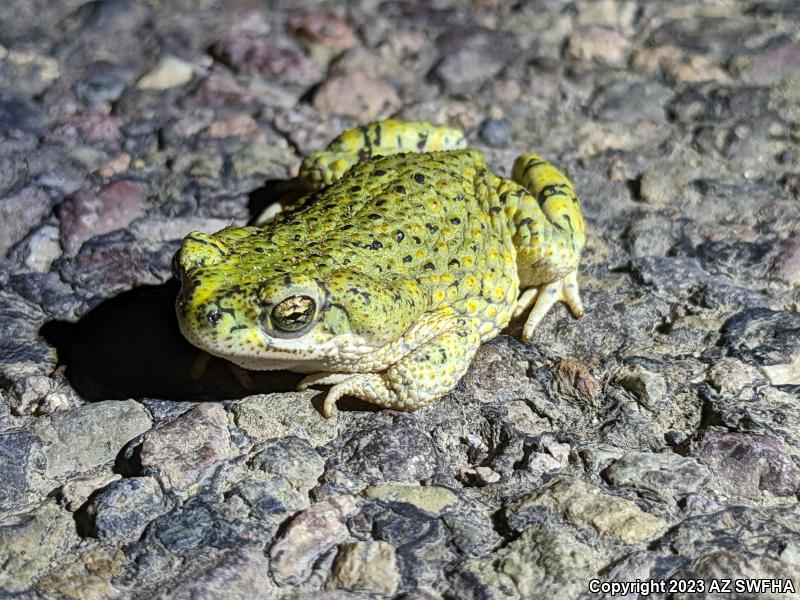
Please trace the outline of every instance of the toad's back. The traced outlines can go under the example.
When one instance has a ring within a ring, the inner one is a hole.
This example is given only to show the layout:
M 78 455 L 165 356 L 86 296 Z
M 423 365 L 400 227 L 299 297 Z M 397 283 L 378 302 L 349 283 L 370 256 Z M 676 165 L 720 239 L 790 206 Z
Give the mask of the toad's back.
M 396 154 L 356 165 L 344 178 L 308 198 L 303 205 L 282 214 L 264 226 L 261 238 L 267 261 L 277 274 L 304 271 L 310 275 L 322 276 L 340 270 L 356 270 L 379 281 L 406 280 L 421 287 L 425 310 L 446 305 L 460 313 L 480 318 L 500 329 L 506 325 L 518 291 L 518 281 L 512 237 L 513 224 L 502 209 L 497 190 L 498 178 L 487 169 L 480 153 L 472 150 L 411 154 Z M 276 263 L 272 256 L 281 256 Z

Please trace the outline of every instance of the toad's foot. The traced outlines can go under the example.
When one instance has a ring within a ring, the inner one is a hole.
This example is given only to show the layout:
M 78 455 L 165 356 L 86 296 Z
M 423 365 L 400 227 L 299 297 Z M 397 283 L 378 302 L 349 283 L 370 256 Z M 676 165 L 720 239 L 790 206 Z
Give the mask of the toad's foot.
M 300 383 L 335 383 L 326 396 L 323 407 L 323 415 L 329 419 L 335 411 L 338 399 L 344 396 L 351 396 L 390 409 L 402 411 L 412 411 L 422 407 L 452 390 L 467 370 L 471 359 L 480 344 L 480 337 L 475 323 L 463 318 L 455 318 L 443 332 L 424 343 L 383 372 L 354 374 L 320 373 L 306 378 Z
M 355 376 L 353 373 L 342 373 L 320 372 L 314 374 L 308 375 L 299 382 L 296 387 L 297 390 L 305 390 L 312 386 L 321 385 L 334 385 L 345 381 Z
M 576 318 L 583 316 L 584 310 L 579 294 L 577 279 L 577 268 L 561 279 L 550 283 L 544 284 L 537 288 L 528 289 L 520 295 L 514 310 L 514 317 L 520 316 L 533 306 L 529 313 L 524 326 L 522 336 L 523 341 L 530 341 L 536 328 L 546 314 L 556 302 L 564 302 Z

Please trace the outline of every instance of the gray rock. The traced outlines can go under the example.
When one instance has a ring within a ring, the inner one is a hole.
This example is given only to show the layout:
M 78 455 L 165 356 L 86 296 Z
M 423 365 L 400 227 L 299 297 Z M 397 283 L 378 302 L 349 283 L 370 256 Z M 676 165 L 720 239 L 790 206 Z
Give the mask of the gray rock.
M 267 574 L 269 570 L 269 560 L 259 548 L 247 547 L 230 551 L 222 554 L 214 561 L 193 572 L 186 573 L 172 581 L 166 582 L 160 592 L 166 597 L 178 600 L 187 600 L 200 597 L 217 600 L 276 597 L 277 589 Z
M 657 453 L 632 452 L 624 455 L 609 466 L 602 474 L 614 486 L 630 485 L 657 493 L 679 495 L 695 492 L 709 478 L 709 470 L 694 459 L 667 452 Z
M 596 573 L 597 566 L 601 561 L 595 550 L 573 536 L 547 524 L 540 524 L 526 529 L 521 536 L 490 556 L 490 560 L 482 559 L 470 559 L 461 565 L 452 587 L 459 598 L 497 598 L 520 599 L 539 597 L 559 599 L 575 598 L 587 589 L 589 579 Z
M 341 545 L 333 566 L 332 577 L 329 581 L 329 586 L 336 589 L 361 590 L 390 596 L 395 592 L 400 578 L 396 565 L 395 550 L 390 544 L 382 541 L 376 542 L 358 542 Z
M 351 489 L 380 481 L 417 482 L 433 477 L 437 463 L 436 453 L 431 438 L 420 430 L 414 419 L 404 415 L 393 416 L 377 414 L 356 428 L 352 428 L 335 442 L 336 448 L 322 478 L 323 482 Z
M 495 147 L 504 147 L 508 145 L 512 132 L 511 124 L 506 119 L 498 119 L 488 118 L 481 125 L 479 133 L 482 140 L 489 145 Z
M 454 29 L 439 37 L 437 42 L 444 57 L 435 69 L 435 74 L 443 83 L 448 91 L 455 94 L 464 94 L 476 91 L 481 84 L 498 73 L 518 52 L 518 45 L 514 35 L 510 32 L 498 31 L 488 29 L 467 27 Z
M 257 442 L 272 438 L 294 435 L 310 441 L 314 446 L 326 444 L 334 439 L 339 429 L 338 421 L 325 419 L 311 400 L 320 392 L 313 390 L 301 392 L 250 396 L 232 404 L 232 410 L 236 424 L 252 439 Z
M 113 483 L 93 498 L 87 511 L 92 521 L 94 535 L 100 539 L 122 541 L 135 541 L 140 537 L 145 527 L 156 518 L 167 511 L 169 507 L 156 480 L 150 477 L 137 477 L 124 479 Z
M 302 492 L 306 493 L 317 484 L 318 479 L 324 471 L 324 461 L 317 451 L 301 438 L 290 436 L 268 442 L 258 447 L 258 451 L 250 460 L 249 465 L 254 470 L 272 477 L 284 478 L 292 487 Z
M 35 500 L 42 491 L 44 474 L 46 463 L 42 447 L 43 443 L 40 438 L 23 429 L 11 429 L 0 434 L 0 462 L 4 467 L 0 472 L 0 510 L 7 511 L 17 509 Z
M 48 195 L 36 186 L 30 186 L 22 189 L 0 199 L 0 254 L 4 254 L 16 243 L 23 239 L 34 226 L 38 225 L 46 214 L 51 208 L 52 204 Z
M 196 406 L 167 425 L 152 431 L 143 439 L 140 455 L 141 464 L 145 472 L 156 475 L 166 490 L 181 494 L 188 493 L 197 486 L 203 475 L 219 463 L 236 455 L 236 450 L 231 443 L 226 412 L 220 404 L 204 403 Z
M 269 553 L 273 578 L 277 583 L 282 585 L 299 583 L 308 577 L 313 563 L 325 552 L 348 537 L 348 531 L 343 522 L 356 508 L 355 500 L 350 496 L 340 496 L 316 504 L 296 516 L 287 527 L 282 536 L 271 546 Z
M 516 520 L 524 522 L 526 513 L 535 513 L 539 507 L 551 510 L 561 515 L 568 521 L 579 527 L 590 527 L 601 534 L 615 537 L 629 543 L 653 538 L 665 529 L 667 523 L 662 519 L 643 511 L 632 501 L 609 494 L 597 487 L 574 478 L 559 476 L 529 496 L 509 505 L 509 512 L 512 522 Z
M 23 590 L 51 567 L 51 561 L 65 554 L 71 546 L 78 541 L 71 513 L 59 508 L 53 501 L 47 501 L 27 513 L 13 516 L 5 515 L 0 522 L 0 588 L 8 592 L 18 592 Z
M 665 86 L 655 82 L 628 82 L 620 81 L 600 89 L 591 100 L 591 110 L 598 118 L 614 122 L 633 123 L 645 119 L 658 123 L 666 122 L 666 115 L 665 106 L 671 95 L 671 90 Z
M 110 465 L 128 442 L 149 429 L 151 425 L 149 414 L 145 408 L 133 400 L 123 401 L 107 401 L 88 404 L 79 408 L 55 413 L 35 421 L 30 429 L 42 440 L 44 457 L 46 461 L 45 476 L 52 481 L 60 482 L 78 474 L 85 474 L 105 465 Z M 87 439 L 92 440 L 91 444 L 86 443 Z
M 6 130 L 17 129 L 28 132 L 35 133 L 40 132 L 44 125 L 45 119 L 45 114 L 32 102 L 20 95 L 2 91 L 0 94 L 0 129 Z

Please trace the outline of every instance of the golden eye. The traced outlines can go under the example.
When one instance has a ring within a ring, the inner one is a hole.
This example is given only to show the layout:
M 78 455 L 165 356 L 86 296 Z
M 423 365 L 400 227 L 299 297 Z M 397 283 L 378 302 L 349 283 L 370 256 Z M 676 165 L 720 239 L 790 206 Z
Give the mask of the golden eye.
M 275 306 L 272 311 L 270 316 L 273 324 L 278 330 L 289 333 L 297 332 L 307 326 L 312 320 L 315 314 L 316 306 L 314 299 L 308 296 L 300 295 L 294 295 L 288 297 Z

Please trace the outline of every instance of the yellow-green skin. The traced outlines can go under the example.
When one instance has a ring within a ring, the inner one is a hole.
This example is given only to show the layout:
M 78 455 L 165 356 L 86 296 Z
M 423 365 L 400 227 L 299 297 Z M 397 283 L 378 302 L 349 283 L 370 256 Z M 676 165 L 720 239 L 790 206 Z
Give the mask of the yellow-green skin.
M 468 149 L 462 132 L 421 122 L 387 120 L 342 133 L 327 149 L 304 159 L 299 176 L 314 190 L 297 204 L 260 226 L 230 227 L 213 234 L 194 232 L 186 236 L 173 264 L 183 285 L 176 306 L 181 330 L 192 344 L 250 370 L 286 369 L 310 374 L 300 385 L 331 384 L 323 410 L 329 417 L 339 397 L 349 395 L 396 410 L 415 410 L 455 388 L 481 343 L 494 337 L 515 317 L 530 310 L 522 335 L 529 340 L 536 325 L 557 301 L 566 302 L 576 317 L 583 314 L 575 276 L 585 237 L 580 205 L 569 179 L 537 155 L 524 154 L 515 161 L 511 180 L 491 173 L 481 152 Z

